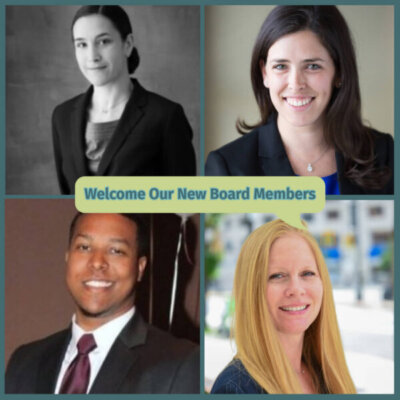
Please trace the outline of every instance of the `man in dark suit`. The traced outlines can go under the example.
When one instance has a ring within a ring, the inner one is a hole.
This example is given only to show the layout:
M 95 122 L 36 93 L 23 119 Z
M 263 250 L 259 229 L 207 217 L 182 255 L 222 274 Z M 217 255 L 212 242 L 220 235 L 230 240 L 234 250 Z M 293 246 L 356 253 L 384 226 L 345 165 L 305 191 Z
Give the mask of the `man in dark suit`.
M 68 288 L 76 304 L 76 310 L 69 328 L 43 339 L 20 347 L 13 354 L 7 367 L 5 385 L 5 393 L 199 393 L 199 362 L 198 347 L 185 340 L 177 339 L 164 332 L 146 324 L 135 307 L 135 289 L 145 270 L 146 264 L 147 235 L 142 220 L 134 214 L 78 214 L 71 223 L 69 246 L 66 256 L 66 280 Z

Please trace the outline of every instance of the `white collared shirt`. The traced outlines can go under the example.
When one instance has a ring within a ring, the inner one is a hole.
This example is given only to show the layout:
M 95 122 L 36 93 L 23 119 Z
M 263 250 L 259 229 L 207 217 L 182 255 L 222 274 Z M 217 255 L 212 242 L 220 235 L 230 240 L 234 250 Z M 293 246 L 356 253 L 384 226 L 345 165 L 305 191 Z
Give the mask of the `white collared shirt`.
M 55 394 L 59 393 L 60 387 L 64 376 L 70 364 L 77 355 L 77 344 L 82 335 L 85 334 L 92 333 L 94 337 L 97 347 L 89 353 L 90 367 L 90 377 L 87 392 L 89 392 L 94 381 L 110 349 L 117 337 L 130 319 L 133 317 L 135 310 L 134 306 L 129 311 L 101 326 L 93 331 L 84 331 L 76 322 L 75 313 L 72 318 L 72 336 L 65 354 L 57 380 Z

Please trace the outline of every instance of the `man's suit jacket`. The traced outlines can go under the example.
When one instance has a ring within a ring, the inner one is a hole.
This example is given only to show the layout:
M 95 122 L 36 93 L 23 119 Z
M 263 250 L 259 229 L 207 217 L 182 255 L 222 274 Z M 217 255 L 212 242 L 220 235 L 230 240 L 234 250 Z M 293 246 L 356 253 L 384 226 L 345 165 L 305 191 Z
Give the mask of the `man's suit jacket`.
M 90 393 L 199 393 L 199 351 L 197 346 L 190 342 L 183 339 L 177 339 L 162 331 L 145 323 L 139 313 L 135 312 L 134 316 L 116 339 L 107 356 L 91 388 Z M 41 340 L 24 345 L 17 349 L 13 354 L 7 366 L 5 382 L 5 393 L 54 393 L 56 382 L 67 347 L 71 337 L 71 329 L 67 329 Z
M 266 125 L 260 127 L 215 151 L 209 152 L 205 168 L 205 175 L 212 176 L 295 176 L 282 142 L 276 123 L 276 117 L 272 116 Z M 350 181 L 345 175 L 344 170 L 345 159 L 341 153 L 336 152 L 336 161 L 340 194 L 393 194 L 394 188 L 393 172 L 394 168 L 394 142 L 391 135 L 378 132 L 374 130 L 372 134 L 375 151 L 375 166 L 380 167 L 388 167 L 391 172 L 391 178 L 384 188 L 376 191 L 363 188 Z
M 181 176 L 196 175 L 195 156 L 191 141 L 192 137 L 192 131 L 181 106 L 163 97 L 145 90 L 136 80 L 132 80 L 134 87 L 133 91 L 114 133 L 101 159 L 97 175 L 104 176 Z M 91 175 L 88 169 L 85 153 L 85 133 L 87 121 L 87 111 L 93 92 L 93 86 L 88 91 L 56 107 L 52 115 L 53 141 L 56 168 L 61 194 L 74 194 L 75 182 L 79 177 Z

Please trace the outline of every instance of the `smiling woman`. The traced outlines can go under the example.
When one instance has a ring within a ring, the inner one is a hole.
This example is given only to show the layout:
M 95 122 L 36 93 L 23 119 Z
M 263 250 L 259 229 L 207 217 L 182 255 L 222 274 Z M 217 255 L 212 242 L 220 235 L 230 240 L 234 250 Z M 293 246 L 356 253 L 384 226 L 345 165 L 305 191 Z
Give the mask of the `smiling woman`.
M 258 124 L 250 124 L 238 119 L 236 127 L 244 136 L 216 150 L 209 153 L 205 169 L 206 175 L 289 176 L 320 176 L 326 183 L 326 194 L 393 194 L 393 157 L 394 143 L 391 135 L 381 133 L 364 125 L 361 116 L 361 102 L 355 53 L 349 29 L 343 16 L 335 6 L 278 6 L 271 11 L 262 25 L 254 45 L 251 63 L 251 81 L 260 116 Z
M 192 131 L 181 106 L 156 94 L 149 92 L 142 87 L 137 80 L 129 78 L 139 65 L 139 57 L 134 42 L 131 25 L 128 16 L 120 6 L 83 6 L 76 12 L 72 25 L 72 35 L 77 63 L 83 75 L 91 85 L 88 91 L 58 106 L 54 111 L 52 120 L 54 153 L 59 184 L 62 194 L 73 194 L 75 182 L 79 177 L 91 175 L 106 176 L 146 176 L 195 175 L 195 157 L 191 141 Z
M 237 262 L 234 283 L 234 293 L 235 309 L 233 334 L 237 347 L 237 354 L 231 363 L 220 373 L 212 389 L 212 393 L 229 393 L 233 394 L 256 393 L 282 394 L 295 393 L 321 393 L 348 394 L 356 392 L 346 364 L 335 312 L 332 289 L 327 268 L 322 254 L 314 238 L 305 230 L 297 229 L 278 219 L 257 229 L 245 240 Z

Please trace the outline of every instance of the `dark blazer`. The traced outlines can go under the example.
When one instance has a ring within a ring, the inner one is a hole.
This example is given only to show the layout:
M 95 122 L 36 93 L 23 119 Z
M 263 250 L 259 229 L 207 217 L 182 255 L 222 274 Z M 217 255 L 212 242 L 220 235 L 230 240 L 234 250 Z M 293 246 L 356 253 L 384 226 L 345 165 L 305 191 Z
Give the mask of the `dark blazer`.
M 276 117 L 271 117 L 267 124 L 260 127 L 215 151 L 209 152 L 205 168 L 205 175 L 212 176 L 295 176 L 284 148 L 276 123 Z M 375 149 L 376 167 L 389 167 L 392 177 L 383 189 L 376 191 L 365 189 L 348 180 L 344 174 L 344 156 L 336 151 L 336 161 L 340 194 L 394 194 L 394 186 L 393 174 L 394 168 L 394 142 L 391 135 L 378 132 L 374 130 L 372 134 Z
M 191 141 L 192 137 L 192 131 L 181 106 L 163 97 L 145 90 L 137 81 L 133 79 L 134 89 L 115 131 L 101 159 L 97 176 L 183 176 L 196 174 L 195 155 Z M 80 177 L 90 175 L 85 156 L 85 132 L 87 121 L 87 111 L 93 91 L 93 86 L 88 91 L 56 107 L 52 115 L 53 141 L 56 168 L 61 194 L 73 194 L 76 180 Z
M 239 359 L 233 359 L 218 376 L 211 390 L 211 394 L 267 394 L 267 392 L 252 378 Z
M 90 393 L 199 393 L 199 351 L 197 346 L 183 339 L 177 339 L 162 331 L 145 323 L 139 313 L 135 312 L 134 316 L 116 339 L 107 356 L 91 388 Z M 5 380 L 5 393 L 54 393 L 56 382 L 67 347 L 71 337 L 71 329 L 67 329 L 44 339 L 21 346 L 13 354 L 8 364 Z

